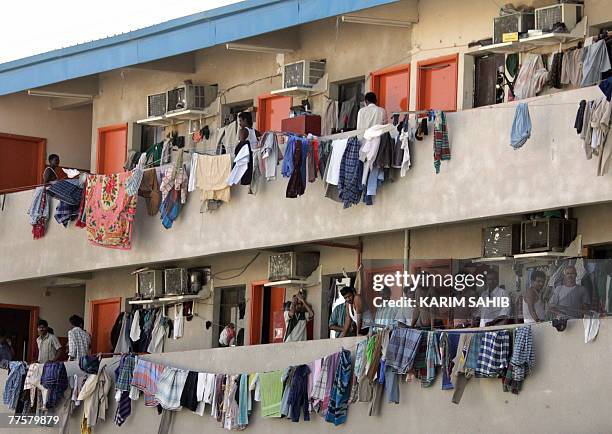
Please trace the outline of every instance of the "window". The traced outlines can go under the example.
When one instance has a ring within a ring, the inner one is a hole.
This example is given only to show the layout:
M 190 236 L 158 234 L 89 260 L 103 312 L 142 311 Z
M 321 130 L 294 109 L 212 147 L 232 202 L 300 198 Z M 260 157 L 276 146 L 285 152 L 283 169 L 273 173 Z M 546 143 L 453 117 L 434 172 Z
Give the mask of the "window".
M 410 73 L 410 64 L 393 67 L 372 73 L 372 90 L 377 96 L 379 106 L 385 109 L 387 116 L 391 116 L 392 112 L 407 111 L 409 103 Z
M 453 111 L 457 109 L 458 54 L 436 58 L 418 62 L 417 71 L 417 110 L 427 110 L 432 109 L 436 110 Z
M 252 113 L 252 118 L 255 125 L 256 121 L 256 112 L 252 109 L 254 109 L 254 105 L 252 100 L 247 100 L 243 101 L 224 104 L 221 109 L 222 124 L 227 125 L 236 120 L 240 112 L 248 111 Z
M 357 119 L 357 113 L 364 99 L 365 89 L 365 80 L 362 78 L 356 78 L 334 83 L 330 85 L 330 97 L 338 101 L 338 131 L 348 131 L 356 129 Z
M 212 347 L 219 347 L 219 340 L 220 334 L 225 326 L 230 323 L 234 323 L 236 335 L 235 340 L 235 345 L 240 346 L 244 345 L 245 323 L 245 286 L 234 286 L 222 288 L 215 290 L 214 299 L 214 304 L 215 308 L 213 326 L 213 338 Z

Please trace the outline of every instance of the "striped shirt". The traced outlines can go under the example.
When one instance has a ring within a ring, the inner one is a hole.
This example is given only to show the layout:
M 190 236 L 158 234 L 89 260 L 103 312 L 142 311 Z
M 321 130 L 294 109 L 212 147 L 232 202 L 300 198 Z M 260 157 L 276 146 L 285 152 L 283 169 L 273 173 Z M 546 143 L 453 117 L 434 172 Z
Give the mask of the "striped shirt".
M 61 348 L 61 344 L 56 336 L 48 332 L 44 337 L 40 336 L 37 338 L 38 354 L 38 363 L 44 363 L 50 361 L 54 361 L 56 358 L 58 353 Z

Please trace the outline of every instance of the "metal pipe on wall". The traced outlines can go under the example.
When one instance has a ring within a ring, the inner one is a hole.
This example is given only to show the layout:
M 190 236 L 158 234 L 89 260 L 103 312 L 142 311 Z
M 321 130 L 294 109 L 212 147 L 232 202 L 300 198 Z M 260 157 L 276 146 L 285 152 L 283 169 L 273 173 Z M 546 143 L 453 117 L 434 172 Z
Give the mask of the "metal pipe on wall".
M 410 230 L 408 229 L 404 229 L 404 240 L 403 261 L 403 271 L 406 272 L 409 270 L 409 266 L 410 246 Z

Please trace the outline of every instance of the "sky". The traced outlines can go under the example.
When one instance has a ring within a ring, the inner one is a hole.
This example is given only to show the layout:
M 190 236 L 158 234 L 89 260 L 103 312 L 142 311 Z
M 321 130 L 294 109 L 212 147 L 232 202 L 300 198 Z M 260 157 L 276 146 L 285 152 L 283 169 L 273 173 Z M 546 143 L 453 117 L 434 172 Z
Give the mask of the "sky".
M 238 2 L 241 0 L 109 0 L 102 1 L 64 0 L 1 0 L 3 21 L 0 31 L 0 63 L 9 61 L 126 32 L 191 14 Z

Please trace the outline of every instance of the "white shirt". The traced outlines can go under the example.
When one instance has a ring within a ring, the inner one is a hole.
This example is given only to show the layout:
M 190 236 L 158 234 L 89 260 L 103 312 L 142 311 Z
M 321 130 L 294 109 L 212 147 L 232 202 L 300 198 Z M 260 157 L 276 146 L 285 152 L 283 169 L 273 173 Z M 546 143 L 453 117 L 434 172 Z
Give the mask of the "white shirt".
M 300 319 L 290 333 L 285 337 L 284 342 L 307 341 L 307 322 L 313 318 L 309 312 L 304 312 L 305 319 Z M 289 311 L 285 311 L 284 316 L 286 327 L 288 326 L 290 318 Z M 296 311 L 295 315 L 300 315 Z
M 332 142 L 332 150 L 331 155 L 329 161 L 329 167 L 327 171 L 327 175 L 326 182 L 333 185 L 338 185 L 342 158 L 347 146 L 348 139 L 339 139 Z
M 382 108 L 377 106 L 376 104 L 371 103 L 366 106 L 360 109 L 357 116 L 357 130 L 365 129 L 369 128 L 375 125 L 385 124 L 386 115 L 386 111 Z
M 490 322 L 494 320 L 503 316 L 509 317 L 511 313 L 511 308 L 509 305 L 508 307 L 482 306 L 480 309 L 480 327 L 485 327 L 486 323 Z M 506 297 L 510 298 L 508 292 L 504 289 L 498 286 L 492 291 L 488 292 L 486 291 L 482 293 L 481 298 L 497 299 L 496 301 L 500 302 L 499 298 Z

